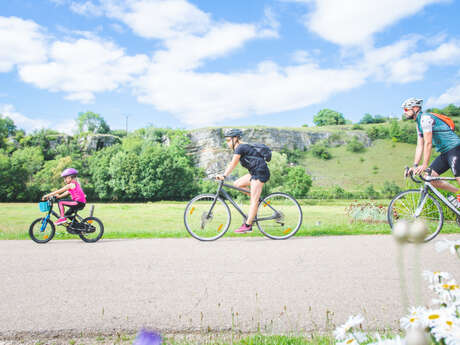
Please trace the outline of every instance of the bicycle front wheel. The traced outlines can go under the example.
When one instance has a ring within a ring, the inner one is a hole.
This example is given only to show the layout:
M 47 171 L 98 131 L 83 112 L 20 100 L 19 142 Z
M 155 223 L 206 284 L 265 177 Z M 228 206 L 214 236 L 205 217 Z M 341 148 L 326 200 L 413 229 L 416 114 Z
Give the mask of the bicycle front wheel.
M 49 242 L 53 238 L 55 234 L 55 226 L 52 221 L 48 218 L 49 219 L 43 218 L 39 218 L 34 220 L 30 226 L 29 231 L 29 235 L 31 239 L 35 242 L 40 244 Z
M 416 219 L 423 221 L 426 225 L 429 233 L 423 241 L 427 242 L 436 237 L 441 230 L 444 218 L 442 209 L 438 201 L 431 195 L 414 189 L 401 192 L 389 204 L 387 216 L 389 225 L 393 230 L 393 225 L 400 220 L 412 221 Z M 423 195 L 426 197 L 423 206 L 421 204 Z
M 230 226 L 231 216 L 230 210 L 227 204 L 219 197 L 216 198 L 216 194 L 201 194 L 192 199 L 186 206 L 184 214 L 184 221 L 187 231 L 195 238 L 202 241 L 211 241 L 216 240 L 223 236 Z
M 272 239 L 286 239 L 294 235 L 299 229 L 302 223 L 302 211 L 300 206 L 294 197 L 284 193 L 273 193 L 268 195 L 259 203 L 259 207 L 257 213 L 257 225 L 260 231 L 266 236 Z

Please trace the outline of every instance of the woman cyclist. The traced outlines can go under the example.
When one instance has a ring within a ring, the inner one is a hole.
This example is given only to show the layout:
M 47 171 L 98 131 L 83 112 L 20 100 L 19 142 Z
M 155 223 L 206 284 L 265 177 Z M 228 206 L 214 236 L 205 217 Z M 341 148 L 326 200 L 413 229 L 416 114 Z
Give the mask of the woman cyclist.
M 247 218 L 240 228 L 235 230 L 236 233 L 244 233 L 252 231 L 252 224 L 257 212 L 259 200 L 264 184 L 269 180 L 270 176 L 269 169 L 264 159 L 253 146 L 241 142 L 242 131 L 238 129 L 230 129 L 225 135 L 225 139 L 228 146 L 234 153 L 232 160 L 225 171 L 223 175 L 216 176 L 216 179 L 223 180 L 230 175 L 239 162 L 244 168 L 248 169 L 249 173 L 241 177 L 233 183 L 237 188 L 245 188 L 250 186 L 250 194 L 250 206 L 248 216 Z

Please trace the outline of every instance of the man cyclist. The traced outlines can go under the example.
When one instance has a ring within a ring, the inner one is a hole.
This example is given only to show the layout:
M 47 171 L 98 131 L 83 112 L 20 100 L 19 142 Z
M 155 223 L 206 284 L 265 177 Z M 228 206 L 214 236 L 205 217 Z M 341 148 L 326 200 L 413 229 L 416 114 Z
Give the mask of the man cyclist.
M 440 154 L 431 164 L 432 176 L 439 176 L 450 168 L 460 185 L 460 139 L 454 132 L 449 125 L 437 116 L 430 113 L 425 113 L 422 111 L 423 99 L 410 98 L 403 102 L 402 106 L 406 118 L 416 121 L 418 138 L 415 154 L 413 167 L 409 169 L 408 173 L 421 174 L 427 169 L 430 159 L 433 144 Z M 460 189 L 444 181 L 431 181 L 434 186 L 451 192 L 456 193 L 456 197 L 452 195 L 447 198 L 457 209 L 460 205 Z M 423 162 L 419 166 L 422 156 L 423 153 Z

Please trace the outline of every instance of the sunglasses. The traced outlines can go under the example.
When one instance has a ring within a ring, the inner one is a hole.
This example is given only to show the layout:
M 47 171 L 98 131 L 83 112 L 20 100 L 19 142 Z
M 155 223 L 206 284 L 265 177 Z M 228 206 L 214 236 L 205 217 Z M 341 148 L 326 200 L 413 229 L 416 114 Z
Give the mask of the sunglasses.
M 405 113 L 406 112 L 410 110 L 412 110 L 412 108 L 404 108 Z

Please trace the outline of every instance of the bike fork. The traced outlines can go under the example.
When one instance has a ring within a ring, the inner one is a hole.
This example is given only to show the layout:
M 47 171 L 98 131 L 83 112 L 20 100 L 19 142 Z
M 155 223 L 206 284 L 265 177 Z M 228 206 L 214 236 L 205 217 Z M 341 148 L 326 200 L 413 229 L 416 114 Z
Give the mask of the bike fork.
M 48 219 L 49 219 L 50 216 L 49 212 L 46 217 L 42 220 L 41 229 L 40 227 L 40 232 L 43 232 L 46 228 Z
M 427 192 L 423 190 L 422 192 L 421 190 L 421 197 L 418 205 L 416 210 L 414 214 L 415 218 L 418 218 L 420 215 L 426 202 L 428 193 Z

